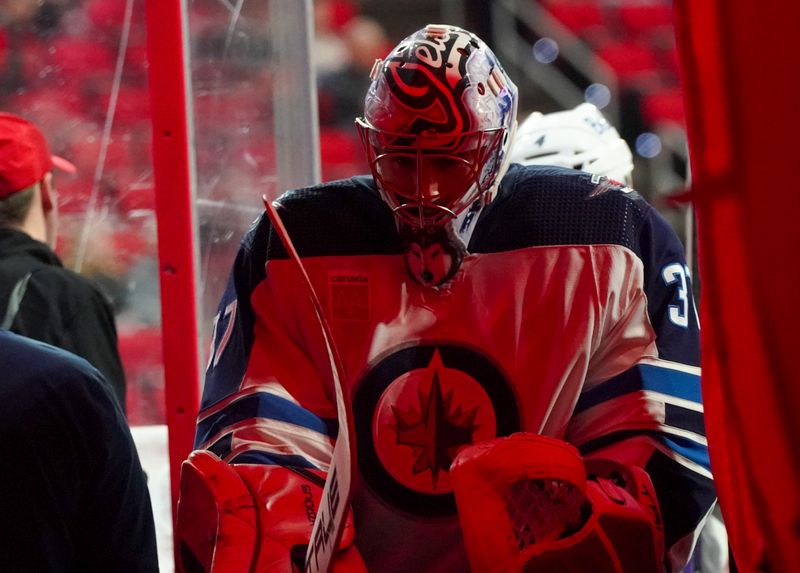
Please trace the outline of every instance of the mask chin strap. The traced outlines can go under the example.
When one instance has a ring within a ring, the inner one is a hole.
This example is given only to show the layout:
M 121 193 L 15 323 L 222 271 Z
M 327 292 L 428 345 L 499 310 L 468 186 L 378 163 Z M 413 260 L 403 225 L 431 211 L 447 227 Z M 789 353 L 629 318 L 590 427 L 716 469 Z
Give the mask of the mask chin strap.
M 511 126 L 507 136 L 508 140 L 504 147 L 506 151 L 494 181 L 491 187 L 485 192 L 483 201 L 485 205 L 490 203 L 495 197 L 504 176 L 509 168 L 511 161 L 511 155 L 510 151 L 514 143 L 516 137 L 518 122 L 515 120 Z
M 465 246 L 468 246 L 477 221 L 485 205 L 485 201 L 481 198 L 479 198 L 459 214 L 452 223 L 457 236 L 462 241 Z
M 492 202 L 496 195 L 503 178 L 510 165 L 510 153 L 507 152 L 499 169 L 494 181 L 489 189 L 484 193 L 466 209 L 457 216 L 454 222 L 454 228 L 458 237 L 462 240 L 464 245 L 468 246 L 480 215 L 485 206 Z M 509 135 L 509 141 L 505 148 L 510 150 L 517 131 L 517 122 L 515 121 L 512 126 Z

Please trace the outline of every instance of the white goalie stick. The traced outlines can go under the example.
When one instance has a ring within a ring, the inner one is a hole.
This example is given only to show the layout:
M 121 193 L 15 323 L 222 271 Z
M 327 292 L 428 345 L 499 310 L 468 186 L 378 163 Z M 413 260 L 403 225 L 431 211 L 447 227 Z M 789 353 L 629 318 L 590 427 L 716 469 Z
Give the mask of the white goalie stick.
M 329 573 L 332 569 L 335 555 L 343 534 L 352 496 L 352 477 L 355 470 L 356 453 L 351 401 L 348 388 L 344 385 L 344 373 L 340 358 L 332 337 L 332 332 L 324 314 L 322 306 L 299 256 L 273 204 L 264 196 L 264 203 L 271 222 L 290 258 L 294 263 L 306 287 L 321 328 L 326 347 L 336 400 L 338 423 L 338 433 L 329 469 L 316 515 L 310 540 L 305 557 L 304 573 Z

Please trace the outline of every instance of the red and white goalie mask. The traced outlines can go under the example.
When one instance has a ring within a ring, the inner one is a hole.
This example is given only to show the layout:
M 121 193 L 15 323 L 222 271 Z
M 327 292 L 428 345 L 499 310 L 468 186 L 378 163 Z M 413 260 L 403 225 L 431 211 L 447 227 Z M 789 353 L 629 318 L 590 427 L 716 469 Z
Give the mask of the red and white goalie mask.
M 376 61 L 371 76 L 372 82 L 366 95 L 364 116 L 356 120 L 374 178 L 383 198 L 393 211 L 403 233 L 431 237 L 453 235 L 452 229 L 443 230 L 478 199 L 485 203 L 491 198 L 507 166 L 507 151 L 516 126 L 517 89 L 486 44 L 475 35 L 458 27 L 445 25 L 429 25 L 404 39 L 383 61 Z M 434 285 L 454 274 L 433 273 L 434 277 L 417 281 Z M 445 252 L 454 245 L 444 245 Z

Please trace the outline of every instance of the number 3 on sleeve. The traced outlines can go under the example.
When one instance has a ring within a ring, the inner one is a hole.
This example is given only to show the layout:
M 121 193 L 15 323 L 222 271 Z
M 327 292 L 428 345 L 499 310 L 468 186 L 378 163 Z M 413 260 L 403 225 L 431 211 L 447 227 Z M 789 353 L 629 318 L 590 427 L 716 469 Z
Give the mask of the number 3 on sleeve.
M 695 315 L 696 312 L 690 298 L 691 276 L 687 267 L 680 263 L 672 263 L 665 266 L 661 272 L 661 277 L 667 287 L 677 284 L 677 292 L 678 304 L 670 304 L 668 307 L 668 317 L 671 323 L 680 328 L 687 328 L 689 323 L 690 304 Z

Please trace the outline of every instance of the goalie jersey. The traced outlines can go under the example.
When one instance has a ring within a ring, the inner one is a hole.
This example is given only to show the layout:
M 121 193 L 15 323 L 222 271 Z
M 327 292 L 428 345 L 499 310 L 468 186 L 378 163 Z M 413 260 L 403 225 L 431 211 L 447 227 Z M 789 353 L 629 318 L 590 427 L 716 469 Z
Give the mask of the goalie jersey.
M 665 220 L 632 189 L 567 168 L 511 166 L 494 200 L 479 213 L 461 269 L 449 283 L 437 289 L 422 287 L 409 277 L 394 219 L 369 177 L 358 177 L 285 193 L 279 200 L 279 211 L 321 300 L 341 357 L 353 400 L 359 471 L 353 505 L 357 546 L 371 572 L 468 571 L 448 469 L 462 446 L 524 430 L 569 441 L 585 456 L 605 457 L 644 468 L 651 476 L 663 514 L 669 569 L 679 571 L 688 558 L 697 530 L 715 499 L 705 437 L 699 374 L 699 327 L 682 246 Z M 243 241 L 217 316 L 196 435 L 196 447 L 209 449 L 230 463 L 270 464 L 327 470 L 337 431 L 336 408 L 327 370 L 329 363 L 319 326 L 301 280 L 265 215 L 256 222 Z

